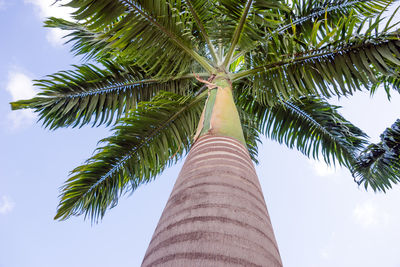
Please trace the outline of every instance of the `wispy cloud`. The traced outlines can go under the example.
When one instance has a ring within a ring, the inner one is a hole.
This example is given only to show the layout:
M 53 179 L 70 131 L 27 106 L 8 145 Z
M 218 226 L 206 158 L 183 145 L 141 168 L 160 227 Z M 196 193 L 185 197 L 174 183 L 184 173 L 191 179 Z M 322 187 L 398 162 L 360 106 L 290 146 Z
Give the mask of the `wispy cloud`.
M 11 212 L 14 208 L 15 207 L 15 203 L 7 196 L 2 196 L 0 200 L 0 214 L 4 215 Z
M 34 9 L 36 12 L 38 17 L 43 20 L 49 17 L 54 17 L 66 19 L 71 19 L 70 13 L 74 10 L 72 8 L 60 6 L 64 3 L 65 5 L 66 1 L 60 1 L 55 4 L 55 0 L 24 0 L 24 2 L 30 4 L 34 5 Z M 49 29 L 48 33 L 46 37 L 47 39 L 52 45 L 57 46 L 62 45 L 65 41 L 62 37 L 66 35 L 66 32 L 59 29 Z
M 319 255 L 321 259 L 326 260 L 330 260 L 336 256 L 335 253 L 335 249 L 334 244 L 338 243 L 336 241 L 337 236 L 335 232 L 332 232 L 330 237 L 326 243 L 325 242 L 324 246 L 319 249 Z
M 324 161 L 320 160 L 321 161 L 311 160 L 309 161 L 316 175 L 321 176 L 329 176 L 335 173 L 335 168 L 327 165 Z
M 0 10 L 5 9 L 6 5 L 6 1 L 4 0 L 0 0 Z
M 8 77 L 8 81 L 6 86 L 6 90 L 10 93 L 12 101 L 32 98 L 36 93 L 33 87 L 32 81 L 30 77 L 23 73 L 17 70 L 9 71 Z M 10 112 L 7 116 L 8 121 L 11 123 L 10 128 L 13 129 L 19 128 L 22 126 L 31 125 L 36 117 L 32 110 L 18 110 Z
M 363 227 L 364 228 L 369 228 L 377 226 L 381 226 L 387 224 L 389 217 L 387 213 L 381 209 L 379 209 L 379 206 L 371 201 L 368 201 L 361 204 L 357 204 L 355 208 L 353 210 L 353 218 L 357 224 Z
M 324 259 L 328 259 L 330 258 L 330 254 L 328 250 L 325 248 L 321 249 L 320 250 L 320 257 Z

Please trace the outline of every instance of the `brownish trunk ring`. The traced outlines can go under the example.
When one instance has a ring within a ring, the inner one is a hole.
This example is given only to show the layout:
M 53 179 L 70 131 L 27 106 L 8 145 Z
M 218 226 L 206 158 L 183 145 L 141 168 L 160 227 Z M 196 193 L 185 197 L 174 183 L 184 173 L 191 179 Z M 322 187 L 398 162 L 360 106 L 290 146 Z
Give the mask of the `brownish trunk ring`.
M 277 245 L 261 188 L 254 167 L 247 150 L 239 141 L 228 137 L 206 135 L 199 138 L 192 148 L 178 177 L 143 260 L 142 266 L 148 267 L 153 266 L 189 267 L 194 266 L 260 266 L 273 267 L 282 265 Z

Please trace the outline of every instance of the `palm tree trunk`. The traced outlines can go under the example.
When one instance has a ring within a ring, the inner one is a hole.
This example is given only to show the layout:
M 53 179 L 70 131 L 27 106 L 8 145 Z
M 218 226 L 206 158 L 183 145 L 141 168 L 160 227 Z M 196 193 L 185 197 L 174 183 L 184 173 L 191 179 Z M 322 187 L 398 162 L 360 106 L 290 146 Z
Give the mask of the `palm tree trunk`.
M 282 266 L 280 256 L 270 220 L 261 189 L 254 167 L 246 148 L 234 138 L 206 135 L 197 140 L 190 152 L 179 175 L 143 260 L 142 266 L 186 266 Z
M 198 134 L 199 138 L 192 147 L 182 168 L 145 255 L 142 266 L 146 267 L 155 266 L 187 267 L 196 266 L 265 266 L 269 267 L 282 266 L 279 252 L 262 192 L 253 163 L 246 148 L 238 114 L 232 96 L 232 89 L 228 78 L 218 76 L 215 82 L 216 88 L 211 90 L 199 125 Z

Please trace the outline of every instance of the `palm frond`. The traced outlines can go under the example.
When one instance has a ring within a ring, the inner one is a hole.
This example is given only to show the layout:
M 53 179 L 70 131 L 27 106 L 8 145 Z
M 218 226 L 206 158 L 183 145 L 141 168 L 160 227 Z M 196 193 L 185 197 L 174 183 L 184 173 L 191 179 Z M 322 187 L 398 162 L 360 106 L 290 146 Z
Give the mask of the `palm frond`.
M 212 20 L 211 14 L 212 14 L 211 10 L 212 6 L 209 1 L 205 0 L 185 0 L 186 3 L 195 23 L 196 27 L 200 33 L 201 37 L 206 41 L 208 49 L 215 63 L 219 63 L 221 59 L 219 58 L 212 42 L 209 36 L 208 29 L 206 29 L 206 25 L 208 24 L 207 20 Z
M 286 8 L 280 1 L 270 0 L 255 0 L 251 1 L 241 0 L 240 1 L 234 0 L 212 1 L 204 0 L 195 0 L 203 6 L 202 10 L 206 10 L 204 18 L 204 26 L 210 38 L 211 42 L 216 49 L 219 60 L 217 65 L 223 65 L 227 68 L 235 51 L 240 51 L 250 46 L 252 47 L 254 43 L 262 39 L 270 29 L 275 29 L 280 21 L 280 15 L 273 11 Z M 222 61 L 226 61 L 224 65 Z
M 67 41 L 64 43 L 72 43 L 71 52 L 75 55 L 82 55 L 85 60 L 96 59 L 98 60 L 113 59 L 117 56 L 119 51 L 115 48 L 110 47 L 108 41 L 107 43 L 107 38 L 104 38 L 105 31 L 94 31 L 89 29 L 85 24 L 81 23 L 68 21 L 60 18 L 50 17 L 45 22 L 45 27 L 52 28 L 57 28 L 63 30 L 67 32 L 64 38 Z
M 102 218 L 107 209 L 116 205 L 121 194 L 134 191 L 138 186 L 152 180 L 168 166 L 173 163 L 188 150 L 195 132 L 205 99 L 206 92 L 197 97 L 183 96 L 168 92 L 161 92 L 149 102 L 143 102 L 125 118 L 121 119 L 117 126 L 113 130 L 115 134 L 101 141 L 106 144 L 98 149 L 97 153 L 93 156 L 83 165 L 73 170 L 70 177 L 62 189 L 61 201 L 55 219 L 65 220 L 72 215 L 78 215 L 83 214 L 95 221 Z
M 238 100 L 239 105 L 251 115 L 257 122 L 259 131 L 270 138 L 286 145 L 290 148 L 295 148 L 307 156 L 318 160 L 320 153 L 328 165 L 337 162 L 350 168 L 354 162 L 355 158 L 366 143 L 366 134 L 341 116 L 338 111 L 339 107 L 331 105 L 315 97 L 304 97 L 298 100 L 292 101 L 282 101 L 271 107 L 265 106 L 260 104 L 249 96 Z
M 248 151 L 253 162 L 257 164 L 259 163 L 258 158 L 258 146 L 261 142 L 260 137 L 260 130 L 257 123 L 256 119 L 252 116 L 254 114 L 250 114 L 240 107 L 238 107 L 238 111 L 243 131 L 244 137 Z
M 266 33 L 275 28 L 279 25 L 281 18 L 280 11 L 287 10 L 287 7 L 280 2 L 282 1 L 261 0 L 247 1 L 243 0 L 239 1 L 225 0 L 219 4 L 217 11 L 222 19 L 218 23 L 216 29 L 221 29 L 216 31 L 215 30 L 213 37 L 221 43 L 225 45 L 222 46 L 227 49 L 223 65 L 228 68 L 231 63 L 235 50 L 241 51 L 246 50 L 258 43 L 265 38 Z
M 397 75 L 396 70 L 399 66 L 400 62 L 397 58 L 400 50 L 399 37 L 397 33 L 378 32 L 379 19 L 374 22 L 366 29 L 361 26 L 357 28 L 351 21 L 343 20 L 330 34 L 318 41 L 317 36 L 313 36 L 305 50 L 292 38 L 275 41 L 280 45 L 270 47 L 268 51 L 262 51 L 256 55 L 246 57 L 242 68 L 249 69 L 234 74 L 234 79 L 239 79 L 245 77 L 252 80 L 253 93 L 261 101 L 268 102 L 269 106 L 276 101 L 277 96 L 287 99 L 299 97 L 303 95 L 318 95 L 329 98 L 333 95 L 348 95 L 364 87 L 369 88 L 372 84 L 376 83 L 381 75 Z M 359 33 L 364 28 L 364 34 Z M 263 62 L 272 62 L 267 65 Z M 275 52 L 267 52 L 271 49 Z
M 400 93 L 400 76 L 398 74 L 394 75 L 382 75 L 378 78 L 378 82 L 372 85 L 370 92 L 372 97 L 378 89 L 378 88 L 383 87 L 387 95 L 388 100 L 390 100 L 392 94 L 390 93 L 394 90 L 398 93 Z M 400 73 L 398 70 L 396 73 L 399 73 Z
M 135 108 L 140 101 L 148 101 L 161 90 L 166 91 L 183 94 L 189 93 L 194 87 L 191 77 L 173 78 L 164 80 L 160 79 L 148 79 L 140 68 L 121 65 L 115 62 L 103 61 L 104 70 L 94 65 L 88 64 L 80 66 L 76 66 L 74 70 L 61 72 L 48 76 L 47 79 L 37 80 L 35 85 L 39 87 L 41 91 L 38 96 L 28 100 L 22 100 L 11 103 L 13 109 L 30 108 L 39 113 L 39 118 L 45 126 L 54 129 L 60 127 L 72 126 L 74 127 L 92 123 L 93 125 L 107 123 L 108 125 L 123 114 L 127 113 L 131 108 Z
M 228 66 L 228 64 L 231 60 L 231 58 L 236 48 L 236 46 L 240 38 L 249 13 L 251 7 L 253 3 L 253 0 L 248 0 L 246 1 L 225 1 L 221 2 L 226 5 L 224 6 L 232 12 L 233 10 L 233 14 L 237 13 L 238 9 L 237 5 L 239 4 L 240 7 L 242 7 L 242 11 L 240 15 L 240 18 L 237 24 L 233 33 L 232 38 L 230 42 L 230 47 L 226 55 L 225 56 L 224 62 L 224 66 Z M 235 3 L 235 5 L 231 4 Z
M 381 141 L 376 144 L 371 144 L 363 150 L 357 159 L 355 166 L 352 171 L 356 182 L 360 185 L 360 184 L 364 183 L 365 188 L 371 187 L 375 191 L 381 191 L 386 192 L 386 190 L 392 188 L 392 184 L 397 184 L 400 180 L 400 120 L 398 119 L 394 124 L 383 132 L 380 137 Z
M 300 31 L 304 33 L 310 32 L 313 28 L 313 24 L 317 21 L 323 20 L 326 27 L 337 24 L 338 21 L 344 17 L 348 17 L 352 13 L 359 18 L 359 23 L 366 17 L 373 17 L 385 11 L 395 0 L 339 0 L 341 1 L 333 0 L 317 0 L 313 1 L 305 0 L 295 0 L 293 1 L 286 1 L 290 7 L 291 13 L 285 13 L 289 15 L 285 22 L 283 22 L 272 34 L 283 33 L 288 30 L 292 31 L 297 27 L 296 31 Z M 325 27 L 320 29 L 325 30 Z
M 339 1 L 321 0 L 310 1 L 306 0 L 297 0 L 293 1 L 286 1 L 285 5 L 289 8 L 282 10 L 279 14 L 274 13 L 278 20 L 274 27 L 264 28 L 265 35 L 241 51 L 238 55 L 243 55 L 253 50 L 258 50 L 266 45 L 270 41 L 281 35 L 295 35 L 294 40 L 300 45 L 307 44 L 310 36 L 312 36 L 316 24 L 324 26 L 317 28 L 318 33 L 314 36 L 325 36 L 336 27 L 337 24 L 345 18 L 353 20 L 354 26 L 359 26 L 367 18 L 371 18 L 381 14 L 396 0 L 343 0 Z
M 119 49 L 119 56 L 129 58 L 137 64 L 151 66 L 153 74 L 163 74 L 182 73 L 192 66 L 194 61 L 203 67 L 206 71 L 211 72 L 212 68 L 208 61 L 197 52 L 193 40 L 197 40 L 192 34 L 192 28 L 193 24 L 181 4 L 175 1 L 145 1 L 111 0 L 100 1 L 82 0 L 73 0 L 67 5 L 76 9 L 73 18 L 81 22 L 84 27 L 97 34 L 96 38 L 108 43 L 107 49 Z M 93 43 L 81 41 L 82 48 L 75 47 L 77 52 L 87 50 Z M 93 49 L 99 48 L 96 44 Z M 172 62 L 166 65 L 165 62 Z

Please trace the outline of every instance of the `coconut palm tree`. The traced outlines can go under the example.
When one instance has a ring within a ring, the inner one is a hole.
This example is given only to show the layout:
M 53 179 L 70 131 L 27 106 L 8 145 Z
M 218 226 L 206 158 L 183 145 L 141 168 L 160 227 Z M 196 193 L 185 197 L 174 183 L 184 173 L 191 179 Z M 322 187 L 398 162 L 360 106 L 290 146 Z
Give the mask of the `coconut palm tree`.
M 391 90 L 399 90 L 400 40 L 392 22 L 393 16 L 383 23 L 382 13 L 391 8 L 391 0 L 166 0 L 71 0 L 68 6 L 75 8 L 72 21 L 49 17 L 45 26 L 67 30 L 68 42 L 73 43 L 72 51 L 87 61 L 71 70 L 58 72 L 36 82 L 41 91 L 37 97 L 12 103 L 12 109 L 31 108 L 37 112 L 45 127 L 49 128 L 112 125 L 112 135 L 102 140 L 95 154 L 82 165 L 74 169 L 62 189 L 61 199 L 55 219 L 64 220 L 73 215 L 84 215 L 96 222 L 103 217 L 107 209 L 114 207 L 122 194 L 134 191 L 139 185 L 152 181 L 167 167 L 188 154 L 143 260 L 143 266 L 165 265 L 170 266 L 283 266 L 253 162 L 257 162 L 257 145 L 260 135 L 265 135 L 310 157 L 321 158 L 329 164 L 339 164 L 350 169 L 356 182 L 375 191 L 385 191 L 400 180 L 400 120 L 396 122 L 381 135 L 381 142 L 374 144 L 368 142 L 366 134 L 339 114 L 339 107 L 327 103 L 330 97 L 351 96 L 355 91 L 368 90 L 372 93 L 383 83 L 389 97 Z

